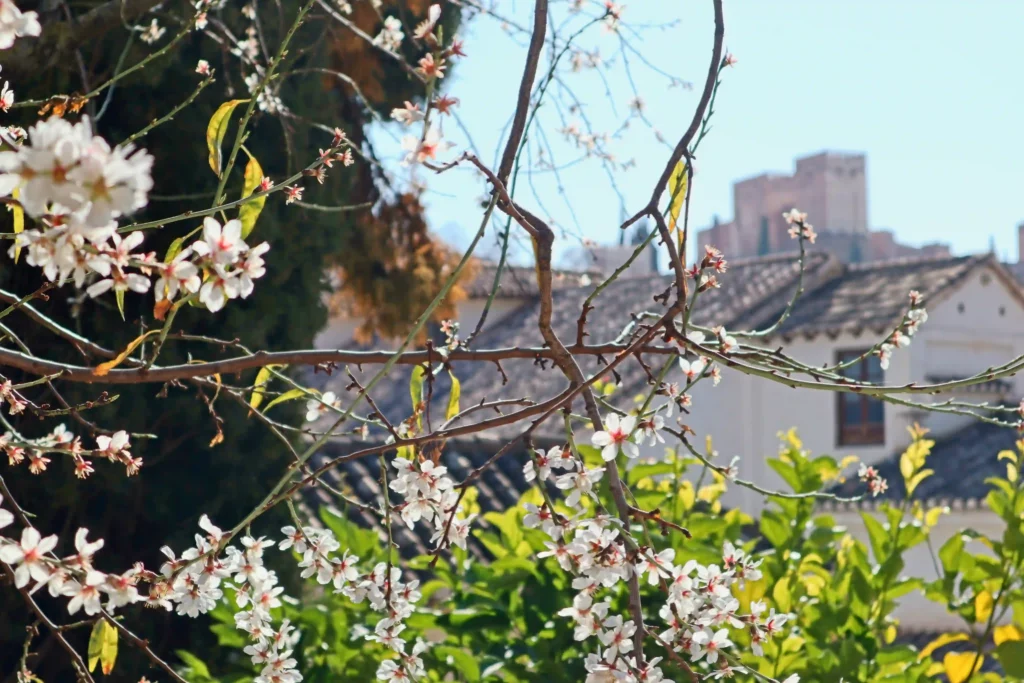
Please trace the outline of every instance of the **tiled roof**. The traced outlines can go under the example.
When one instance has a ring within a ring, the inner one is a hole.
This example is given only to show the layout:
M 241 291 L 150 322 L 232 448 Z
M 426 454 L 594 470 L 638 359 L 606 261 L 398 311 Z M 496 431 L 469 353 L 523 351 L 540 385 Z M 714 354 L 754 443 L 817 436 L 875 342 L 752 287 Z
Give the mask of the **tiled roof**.
M 502 298 L 521 298 L 537 296 L 539 292 L 534 267 L 512 266 L 506 264 L 502 269 L 497 297 Z M 472 281 L 465 288 L 470 298 L 485 298 L 490 295 L 497 269 L 497 263 L 486 261 L 477 261 L 476 274 Z M 592 281 L 596 283 L 601 276 L 597 271 L 555 270 L 552 275 L 553 289 L 557 290 L 573 287 L 585 286 Z
M 918 258 L 847 265 L 840 275 L 807 292 L 798 302 L 791 315 L 777 332 L 784 338 L 822 334 L 835 335 L 845 332 L 860 333 L 867 330 L 882 335 L 891 330 L 907 310 L 909 291 L 918 290 L 924 295 L 926 306 L 943 292 L 963 281 L 977 266 L 988 265 L 999 268 L 990 255 L 932 258 Z
M 914 491 L 913 499 L 939 504 L 970 508 L 977 507 L 992 487 L 985 480 L 994 476 L 1006 476 L 1006 463 L 998 461 L 998 452 L 1005 450 L 1014 450 L 1019 434 L 1013 429 L 977 421 L 950 435 L 937 439 L 926 462 L 926 467 L 935 473 L 922 481 Z M 905 496 L 905 486 L 899 466 L 900 453 L 896 453 L 874 466 L 888 483 L 888 490 L 879 497 L 864 500 L 861 506 L 870 506 L 883 501 L 902 501 Z M 845 497 L 859 495 L 865 493 L 865 485 L 855 477 L 836 489 L 836 493 Z

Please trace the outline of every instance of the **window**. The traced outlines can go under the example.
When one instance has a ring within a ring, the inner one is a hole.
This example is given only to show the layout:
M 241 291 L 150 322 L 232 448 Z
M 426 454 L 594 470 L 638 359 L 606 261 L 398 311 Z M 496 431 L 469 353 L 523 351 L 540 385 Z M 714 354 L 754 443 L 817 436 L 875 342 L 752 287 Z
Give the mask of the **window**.
M 884 417 L 884 402 L 858 393 L 839 393 L 837 397 L 837 434 L 838 446 L 883 444 L 885 440 Z M 857 381 L 876 384 L 884 382 L 884 374 L 877 356 L 873 355 L 841 371 L 844 376 Z M 837 361 L 841 363 L 848 362 L 863 355 L 863 350 L 842 351 L 837 354 Z

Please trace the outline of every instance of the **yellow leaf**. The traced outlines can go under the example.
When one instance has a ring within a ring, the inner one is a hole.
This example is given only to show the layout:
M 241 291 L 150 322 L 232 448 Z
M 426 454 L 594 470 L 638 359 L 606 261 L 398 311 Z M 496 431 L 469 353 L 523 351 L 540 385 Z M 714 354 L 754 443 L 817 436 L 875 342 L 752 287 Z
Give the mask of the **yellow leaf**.
M 943 659 L 943 666 L 950 683 L 964 683 L 975 673 L 979 670 L 984 660 L 984 656 L 979 656 L 974 653 L 947 653 Z
M 938 522 L 941 515 L 949 512 L 949 508 L 944 506 L 942 507 L 936 507 L 929 510 L 924 516 L 925 525 L 930 528 L 935 526 Z
M 907 490 L 907 496 L 911 495 L 916 488 L 923 480 L 932 475 L 934 471 L 930 469 L 924 469 L 915 474 L 906 482 Z
M 684 480 L 680 486 L 679 493 L 679 497 L 683 505 L 683 510 L 688 510 L 692 508 L 696 500 L 696 494 L 693 483 L 688 480 Z
M 965 641 L 969 639 L 967 634 L 963 633 L 949 633 L 944 634 L 933 640 L 926 646 L 922 649 L 918 655 L 918 659 L 922 660 L 931 655 L 936 650 L 950 643 L 961 641 Z
M 1017 481 L 1018 476 L 1018 472 L 1015 466 L 1011 463 L 1007 463 L 1007 480 L 1012 483 Z
M 13 213 L 12 217 L 13 223 L 13 232 L 17 234 L 24 231 L 24 212 L 20 204 L 12 206 Z M 21 246 L 15 246 L 14 262 L 17 263 L 21 252 Z M 20 197 L 20 188 L 15 188 L 12 192 L 12 198 L 17 199 Z
M 1024 632 L 1012 623 L 1004 626 L 999 626 L 994 629 L 993 636 L 994 644 L 998 647 L 1002 642 L 1011 641 L 1024 640 Z
M 687 192 L 688 184 L 688 175 L 685 162 L 680 160 L 677 164 L 669 180 L 668 188 L 670 194 L 669 217 L 669 229 L 670 233 L 675 231 L 680 213 L 684 204 Z
M 312 393 L 301 389 L 292 389 L 278 396 L 268 403 L 263 412 L 264 414 L 277 404 L 293 400 L 304 397 L 309 393 Z
M 253 387 L 253 391 L 249 402 L 250 408 L 257 409 L 262 402 L 264 397 L 264 391 L 272 376 L 272 371 L 284 367 L 281 365 L 269 365 L 260 369 L 256 377 Z
M 246 238 L 251 233 L 266 202 L 266 196 L 261 196 L 240 205 L 238 217 L 242 225 L 242 238 Z M 249 159 L 245 168 L 242 194 L 243 198 L 253 194 L 259 187 L 263 177 L 263 171 L 257 159 L 246 150 Z
M 988 620 L 992 613 L 994 606 L 993 596 L 989 591 L 985 590 L 977 595 L 974 602 L 976 618 L 977 622 L 984 622 Z
M 460 409 L 461 384 L 457 377 L 453 373 L 449 371 L 452 383 L 448 406 L 446 413 L 446 419 L 449 420 L 459 413 Z
M 110 361 L 101 364 L 93 369 L 93 374 L 97 376 L 106 376 L 111 370 L 115 368 L 127 359 L 132 352 L 151 335 L 158 334 L 161 330 L 151 330 L 133 340 L 123 351 Z
M 890 624 L 886 629 L 884 636 L 884 640 L 887 645 L 893 643 L 897 635 L 897 629 L 894 624 Z
M 231 112 L 240 104 L 248 102 L 247 98 L 225 102 L 215 111 L 208 124 L 206 135 L 209 157 L 209 164 L 214 173 L 220 176 L 223 162 L 221 146 L 229 125 Z
M 104 674 L 109 674 L 112 670 L 116 660 L 118 645 L 118 633 L 115 627 L 109 624 L 106 620 L 101 618 L 94 623 L 88 645 L 88 665 L 89 671 L 95 670 L 96 664 L 100 662 Z
M 1007 459 L 1014 463 L 1016 463 L 1018 459 L 1017 454 L 1011 450 L 1004 450 L 999 452 L 997 458 L 999 460 Z

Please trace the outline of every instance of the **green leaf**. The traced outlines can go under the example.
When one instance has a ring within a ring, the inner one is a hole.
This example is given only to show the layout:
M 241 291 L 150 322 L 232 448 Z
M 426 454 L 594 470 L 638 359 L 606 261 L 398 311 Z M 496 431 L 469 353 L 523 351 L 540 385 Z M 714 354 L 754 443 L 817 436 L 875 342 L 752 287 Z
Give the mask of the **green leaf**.
M 503 539 L 507 548 L 514 550 L 523 539 L 523 533 L 521 524 L 518 519 L 518 508 L 510 508 L 503 513 L 493 512 L 489 512 L 484 515 L 485 520 L 500 530 Z
M 792 597 L 789 585 L 788 580 L 781 580 L 775 584 L 772 591 L 772 595 L 777 607 L 780 612 L 788 612 L 792 604 Z
M 257 220 L 264 207 L 267 197 L 263 195 L 243 204 L 239 207 L 238 217 L 242 224 L 242 238 L 246 238 L 253 230 Z M 242 194 L 242 198 L 248 197 L 258 189 L 263 177 L 263 171 L 257 159 L 246 150 L 248 161 L 245 168 Z
M 124 290 L 119 289 L 115 291 L 115 296 L 118 309 L 123 321 L 125 319 L 124 310 Z
M 230 115 L 237 106 L 248 101 L 246 98 L 245 99 L 231 100 L 220 105 L 209 121 L 206 134 L 210 166 L 216 175 L 221 176 L 223 161 L 221 147 L 230 122 Z
M 308 392 L 302 389 L 292 389 L 276 397 L 269 403 L 267 405 L 263 412 L 265 413 L 277 404 L 293 400 L 304 397 L 311 392 Z
M 461 383 L 453 373 L 449 371 L 450 378 L 452 383 L 446 415 L 447 420 L 451 419 L 460 412 Z
M 253 391 L 249 403 L 250 407 L 257 410 L 264 398 L 264 391 L 266 387 L 271 379 L 273 370 L 278 369 L 285 366 L 279 365 L 269 365 L 260 369 L 256 377 L 253 387 Z
M 861 515 L 865 524 L 868 533 L 873 555 L 876 562 L 882 562 L 890 550 L 889 545 L 889 535 L 882 524 L 871 514 L 866 512 Z
M 961 534 L 956 534 L 946 541 L 940 549 L 938 554 L 943 567 L 946 573 L 956 573 L 959 566 L 959 559 L 964 548 L 964 542 Z
M 211 678 L 210 673 L 206 664 L 196 656 L 185 650 L 178 650 L 174 653 L 191 669 L 194 674 L 204 678 Z
M 791 536 L 791 530 L 788 524 L 774 511 L 769 510 L 764 513 L 760 521 L 760 529 L 765 538 L 775 547 L 778 548 L 785 546 Z
M 118 633 L 116 628 L 110 624 L 105 619 L 101 618 L 94 623 L 88 645 L 88 668 L 91 673 L 95 668 L 98 661 L 101 665 L 101 669 L 105 675 L 109 675 L 113 668 L 117 658 L 118 642 Z
M 181 236 L 173 240 L 166 253 L 164 260 L 165 263 L 169 263 L 182 251 L 184 244 L 185 236 Z
M 1024 641 L 1018 640 L 1009 640 L 999 644 L 996 651 L 996 658 L 998 659 L 1007 675 L 1013 678 L 1024 678 Z
M 439 646 L 434 649 L 434 653 L 443 660 L 451 658 L 454 668 L 460 672 L 466 681 L 470 682 L 481 681 L 481 676 L 479 666 L 474 656 L 464 650 L 449 646 Z

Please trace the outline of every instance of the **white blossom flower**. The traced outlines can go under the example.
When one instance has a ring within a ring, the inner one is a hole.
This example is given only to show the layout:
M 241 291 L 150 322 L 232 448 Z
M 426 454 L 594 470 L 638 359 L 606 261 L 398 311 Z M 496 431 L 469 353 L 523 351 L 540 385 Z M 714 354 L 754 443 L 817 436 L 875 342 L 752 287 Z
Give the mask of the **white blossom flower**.
M 0 529 L 10 525 L 13 521 L 14 517 L 12 513 L 4 509 L 0 508 Z M 0 504 L 3 500 L 3 495 L 0 495 Z
M 722 650 L 726 649 L 732 645 L 727 629 L 722 629 L 713 633 L 706 628 L 694 634 L 691 640 L 690 653 L 694 661 L 698 661 L 704 657 L 709 664 L 717 663 Z
M 158 21 L 155 17 L 145 29 L 142 29 L 141 39 L 148 44 L 152 44 L 156 42 L 165 34 L 166 30 L 159 25 Z
M 402 22 L 396 17 L 390 16 L 384 19 L 384 25 L 381 31 L 373 40 L 373 44 L 393 52 L 397 52 L 401 47 L 401 43 L 404 37 L 402 29 Z
M 37 13 L 32 11 L 28 12 L 23 12 L 18 9 L 13 0 L 0 0 L 0 50 L 6 50 L 12 46 L 16 38 L 27 36 L 40 36 L 41 30 Z
M 686 359 L 681 357 L 679 361 L 680 367 L 687 378 L 688 382 L 693 382 L 702 375 L 706 367 L 705 359 L 701 358 L 696 359 L 691 362 Z
M 621 417 L 614 413 L 610 413 L 605 419 L 605 430 L 595 432 L 591 438 L 592 445 L 601 449 L 602 458 L 607 462 L 614 460 L 620 450 L 627 457 L 632 459 L 639 456 L 639 448 L 632 440 L 632 433 L 636 426 L 636 416 Z
M 68 612 L 73 615 L 81 609 L 87 615 L 96 615 L 102 610 L 100 587 L 107 581 L 105 575 L 96 571 L 88 571 L 83 582 L 72 580 L 65 584 L 63 594 L 72 597 L 68 604 Z
M 15 587 L 20 588 L 25 587 L 31 579 L 40 582 L 45 582 L 51 577 L 44 558 L 46 554 L 53 550 L 57 543 L 57 536 L 53 535 L 43 538 L 37 529 L 28 526 L 22 532 L 20 543 L 9 542 L 0 545 L 0 560 L 10 565 L 18 565 L 15 571 Z

